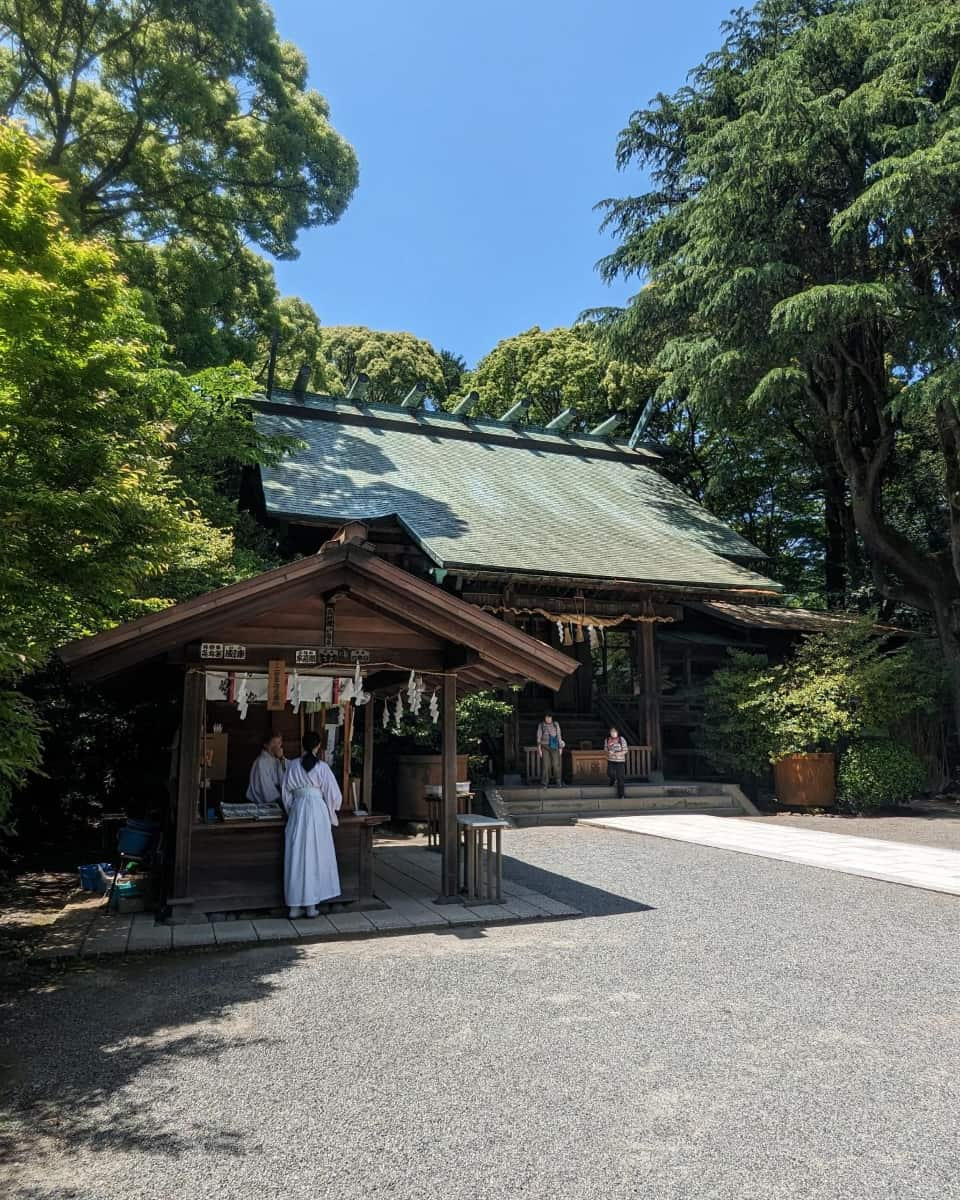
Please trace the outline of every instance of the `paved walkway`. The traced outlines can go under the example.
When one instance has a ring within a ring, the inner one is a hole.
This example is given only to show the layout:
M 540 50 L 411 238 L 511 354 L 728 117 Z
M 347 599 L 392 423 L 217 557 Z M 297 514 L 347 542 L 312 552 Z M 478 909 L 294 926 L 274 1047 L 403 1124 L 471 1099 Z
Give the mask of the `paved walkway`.
M 579 824 L 613 829 L 702 845 L 935 891 L 960 895 L 960 851 L 939 849 L 912 844 L 791 827 L 762 825 L 756 821 L 690 814 L 664 815 L 589 819 Z
M 375 850 L 376 894 L 388 907 L 366 912 L 343 911 L 304 920 L 265 917 L 169 926 L 156 923 L 153 913 L 123 915 L 107 912 L 104 905 L 68 910 L 54 925 L 34 954 L 37 959 L 56 959 L 203 948 L 242 943 L 334 939 L 420 929 L 448 929 L 455 926 L 527 921 L 581 915 L 576 908 L 505 878 L 503 882 L 503 902 L 476 906 L 434 904 L 440 889 L 440 855 L 421 846 L 383 847 Z

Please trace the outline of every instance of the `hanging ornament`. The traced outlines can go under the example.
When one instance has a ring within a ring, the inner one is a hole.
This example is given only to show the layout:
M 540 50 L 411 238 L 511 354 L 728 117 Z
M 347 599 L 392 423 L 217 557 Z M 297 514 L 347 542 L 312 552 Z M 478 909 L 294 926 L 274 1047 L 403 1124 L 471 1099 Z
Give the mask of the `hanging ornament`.
M 562 622 L 558 620 L 556 623 L 558 629 L 560 646 L 565 644 L 565 628 Z
M 411 669 L 406 689 L 408 706 L 411 711 L 414 711 L 416 694 L 416 679 L 414 670 Z
M 593 625 L 589 625 L 587 628 L 588 639 L 591 650 L 596 650 L 599 644 L 596 630 Z
M 390 718 L 389 709 L 389 701 L 384 699 L 384 705 L 382 717 L 382 727 L 385 731 L 388 727 Z
M 422 677 L 418 677 L 415 682 L 412 696 L 410 704 L 411 715 L 418 716 L 422 705 L 424 690 Z
M 434 690 L 429 701 L 429 713 L 434 724 L 437 724 L 439 717 L 439 705 L 436 688 Z
M 398 693 L 396 700 L 396 705 L 394 714 L 395 732 L 399 733 L 401 730 L 401 725 L 404 711 L 402 695 Z

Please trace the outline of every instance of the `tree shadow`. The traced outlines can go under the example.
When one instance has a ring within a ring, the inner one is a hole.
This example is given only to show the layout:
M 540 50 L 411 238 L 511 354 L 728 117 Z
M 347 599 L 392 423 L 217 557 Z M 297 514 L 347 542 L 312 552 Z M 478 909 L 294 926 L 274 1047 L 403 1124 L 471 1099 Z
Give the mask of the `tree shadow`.
M 504 878 L 513 883 L 527 887 L 548 897 L 579 909 L 583 917 L 590 917 L 654 911 L 653 906 L 632 899 L 628 897 L 593 886 L 566 875 L 550 871 L 504 854 L 503 859 Z
M 271 430 L 306 441 L 305 432 L 311 435 L 308 449 L 291 452 L 278 467 L 261 467 L 264 498 L 271 515 L 296 515 L 322 520 L 372 520 L 398 515 L 417 537 L 426 540 L 437 538 L 455 540 L 469 532 L 469 525 L 445 502 L 423 491 L 400 484 L 417 478 L 417 472 L 391 458 L 379 445 L 345 427 L 320 422 L 305 431 L 297 420 L 271 416 Z M 370 476 L 371 482 L 359 482 L 357 476 Z M 430 488 L 430 479 L 423 479 L 425 490 Z M 343 469 L 349 463 L 350 473 Z
M 241 1157 L 253 1149 L 241 1129 L 232 1125 L 222 1108 L 208 1109 L 201 1103 L 175 1123 L 158 1115 L 157 1099 L 166 1089 L 164 1074 L 191 1060 L 216 1060 L 237 1047 L 270 1046 L 274 1039 L 250 1028 L 235 1010 L 268 998 L 279 987 L 275 976 L 300 962 L 305 950 L 295 945 L 278 944 L 258 951 L 233 951 L 122 960 L 108 965 L 80 963 L 35 972 L 32 985 L 5 988 L 0 1005 L 0 1158 L 7 1170 L 28 1164 L 33 1171 L 50 1163 L 51 1181 L 57 1174 L 56 1163 L 77 1152 L 134 1151 L 174 1158 L 199 1147 L 217 1155 Z M 69 1193 L 52 1188 L 31 1193 L 45 1198 Z

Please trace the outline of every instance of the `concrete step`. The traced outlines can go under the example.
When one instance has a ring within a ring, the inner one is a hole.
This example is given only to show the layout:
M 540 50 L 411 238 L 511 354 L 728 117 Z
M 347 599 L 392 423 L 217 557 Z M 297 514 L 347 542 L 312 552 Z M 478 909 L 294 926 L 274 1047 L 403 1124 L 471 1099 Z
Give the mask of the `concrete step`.
M 617 798 L 608 787 L 576 786 L 544 789 L 535 787 L 499 789 L 500 805 L 505 816 L 517 825 L 562 824 L 574 822 L 579 818 L 660 812 L 695 812 L 722 815 L 749 812 L 751 808 L 738 787 L 728 784 L 685 782 L 676 784 L 647 784 L 630 786 L 624 798 Z

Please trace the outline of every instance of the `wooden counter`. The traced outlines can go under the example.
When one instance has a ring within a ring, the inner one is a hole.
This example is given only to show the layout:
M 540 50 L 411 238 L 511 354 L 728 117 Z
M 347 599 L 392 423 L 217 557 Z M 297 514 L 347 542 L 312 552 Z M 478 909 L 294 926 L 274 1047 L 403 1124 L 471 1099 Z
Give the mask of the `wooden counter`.
M 281 820 L 245 820 L 194 825 L 191 834 L 189 898 L 178 906 L 197 913 L 278 908 L 284 906 L 283 873 L 285 823 Z M 363 907 L 374 907 L 373 837 L 375 828 L 390 819 L 384 814 L 360 815 L 343 812 L 333 832 L 343 899 Z

